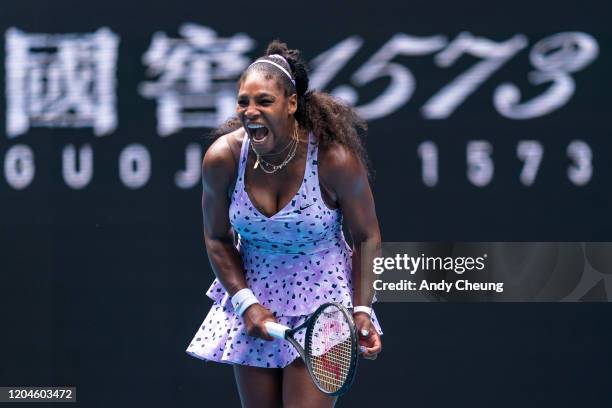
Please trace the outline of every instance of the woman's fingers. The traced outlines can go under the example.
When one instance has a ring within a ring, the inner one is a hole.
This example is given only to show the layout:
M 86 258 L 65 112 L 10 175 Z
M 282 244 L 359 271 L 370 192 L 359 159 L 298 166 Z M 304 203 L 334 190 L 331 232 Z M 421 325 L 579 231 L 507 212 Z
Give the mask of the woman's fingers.
M 374 360 L 377 358 L 378 354 L 379 353 L 374 351 L 370 348 L 366 348 L 365 346 L 360 346 L 360 350 L 363 358 L 367 359 Z
M 274 340 L 269 334 L 265 326 L 261 326 L 259 330 L 259 334 L 260 335 L 256 336 L 267 341 L 271 341 Z
M 364 358 L 371 359 L 376 359 L 377 355 L 382 351 L 382 345 L 379 334 L 375 332 L 369 335 L 367 339 L 360 341 L 360 349 Z
M 266 319 L 261 326 L 261 335 L 260 337 L 266 340 L 271 341 L 275 339 L 269 334 L 269 333 L 266 326 L 266 322 L 270 322 L 277 323 L 276 319 L 274 319 L 274 317 Z
M 260 338 L 269 341 L 275 340 L 269 335 L 264 323 L 267 321 L 277 322 L 271 311 L 259 304 L 254 304 L 247 308 L 243 316 L 247 329 L 247 333 L 251 336 Z
M 364 358 L 372 360 L 376 359 L 378 354 L 382 349 L 382 345 L 380 337 L 367 314 L 364 319 L 361 313 L 354 316 L 357 328 L 359 347 L 361 353 Z

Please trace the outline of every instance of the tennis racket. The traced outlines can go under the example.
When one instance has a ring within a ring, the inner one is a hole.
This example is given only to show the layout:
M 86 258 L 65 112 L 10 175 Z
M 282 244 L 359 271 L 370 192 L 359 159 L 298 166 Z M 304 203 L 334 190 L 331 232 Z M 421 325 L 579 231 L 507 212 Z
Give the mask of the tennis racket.
M 356 329 L 351 315 L 346 308 L 337 303 L 326 303 L 321 306 L 302 324 L 296 328 L 292 328 L 273 322 L 266 322 L 265 325 L 268 332 L 272 337 L 285 340 L 292 344 L 305 363 L 312 379 L 319 390 L 325 394 L 332 396 L 337 396 L 346 392 L 352 384 L 356 372 L 358 357 L 358 345 Z M 305 339 L 305 348 L 294 338 L 295 333 L 306 328 Z

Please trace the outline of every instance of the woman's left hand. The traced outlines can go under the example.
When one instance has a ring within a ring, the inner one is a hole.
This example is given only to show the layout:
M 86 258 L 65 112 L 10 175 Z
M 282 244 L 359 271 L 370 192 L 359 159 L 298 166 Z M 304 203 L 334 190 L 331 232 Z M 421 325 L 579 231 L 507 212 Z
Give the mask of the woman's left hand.
M 369 315 L 362 312 L 358 312 L 352 315 L 357 329 L 359 346 L 362 351 L 362 356 L 367 359 L 374 360 L 382 350 L 382 344 L 380 336 L 376 329 L 372 323 Z M 367 332 L 367 336 L 363 334 Z

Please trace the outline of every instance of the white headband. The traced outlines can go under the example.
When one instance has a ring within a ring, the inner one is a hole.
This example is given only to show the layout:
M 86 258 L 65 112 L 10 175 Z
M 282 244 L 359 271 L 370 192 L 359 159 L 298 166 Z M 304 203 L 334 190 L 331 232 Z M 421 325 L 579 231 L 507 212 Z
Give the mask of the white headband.
M 279 64 L 275 63 L 275 62 L 263 59 L 259 59 L 252 63 L 249 67 L 255 64 L 260 63 L 267 63 L 273 65 L 278 68 L 290 79 L 291 83 L 295 86 L 295 81 L 287 70 Z M 276 54 L 272 54 L 267 57 L 273 57 L 280 58 L 284 61 L 289 65 L 285 58 L 280 55 Z

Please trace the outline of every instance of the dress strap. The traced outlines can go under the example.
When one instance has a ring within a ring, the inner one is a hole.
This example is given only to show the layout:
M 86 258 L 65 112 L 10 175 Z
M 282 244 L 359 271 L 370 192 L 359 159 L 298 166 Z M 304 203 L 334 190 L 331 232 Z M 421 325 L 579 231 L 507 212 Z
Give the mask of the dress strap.
M 314 177 L 315 184 L 317 189 L 319 188 L 318 185 L 318 145 L 315 137 L 312 132 L 308 132 L 307 160 L 306 165 L 306 170 L 305 175 Z
M 247 159 L 248 157 L 249 142 L 249 138 L 245 131 L 245 133 L 241 148 L 238 170 L 237 181 L 236 186 L 236 190 L 240 191 L 244 185 L 244 177 Z

